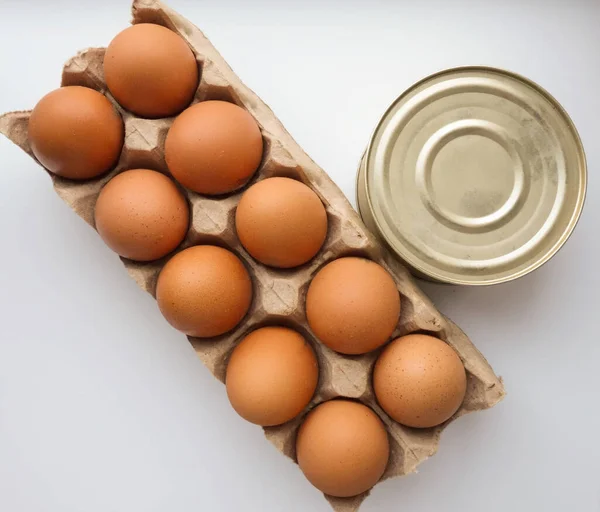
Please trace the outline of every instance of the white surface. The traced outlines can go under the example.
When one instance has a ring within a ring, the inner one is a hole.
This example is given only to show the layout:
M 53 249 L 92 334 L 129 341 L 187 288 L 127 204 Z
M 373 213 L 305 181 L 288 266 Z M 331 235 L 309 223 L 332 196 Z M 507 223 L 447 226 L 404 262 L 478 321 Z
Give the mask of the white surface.
M 505 381 L 509 396 L 497 408 L 458 420 L 444 433 L 439 454 L 421 466 L 419 474 L 379 484 L 363 505 L 362 512 L 517 511 L 600 512 L 600 416 L 599 242 L 600 88 L 600 3 L 596 0 L 552 2 L 546 0 L 462 1 L 294 2 L 173 0 L 170 4 L 202 28 L 240 76 L 271 106 L 295 138 L 353 200 L 355 167 L 379 116 L 399 92 L 421 77 L 448 66 L 475 64 L 505 67 L 536 80 L 560 100 L 577 124 L 587 151 L 590 175 L 588 199 L 582 220 L 566 247 L 545 268 L 515 283 L 482 290 L 424 285 L 441 309 L 465 329 Z M 269 445 L 258 428 L 241 421 L 230 408 L 224 389 L 196 359 L 186 339 L 166 325 L 151 297 L 139 290 L 117 259 L 100 240 L 52 191 L 48 177 L 20 149 L 0 138 L 0 269 L 0 510 L 8 512 L 65 512 L 328 511 L 326 500 L 306 482 L 298 468 Z M 28 108 L 59 83 L 62 63 L 80 48 L 104 45 L 130 21 L 127 0 L 82 1 L 0 0 L 0 112 Z

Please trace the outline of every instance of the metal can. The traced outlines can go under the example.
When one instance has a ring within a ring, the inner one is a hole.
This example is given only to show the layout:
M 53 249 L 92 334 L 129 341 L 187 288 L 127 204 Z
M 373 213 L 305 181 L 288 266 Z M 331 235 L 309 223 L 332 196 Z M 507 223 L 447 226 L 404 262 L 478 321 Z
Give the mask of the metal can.
M 551 95 L 532 81 L 511 72 L 487 67 L 463 67 L 444 71 L 428 77 L 409 88 L 388 108 L 375 130 L 361 162 L 357 177 L 357 204 L 363 220 L 417 276 L 439 282 L 467 285 L 490 285 L 509 281 L 525 275 L 548 261 L 568 239 L 581 215 L 586 192 L 587 174 L 584 150 L 576 129 L 567 113 Z

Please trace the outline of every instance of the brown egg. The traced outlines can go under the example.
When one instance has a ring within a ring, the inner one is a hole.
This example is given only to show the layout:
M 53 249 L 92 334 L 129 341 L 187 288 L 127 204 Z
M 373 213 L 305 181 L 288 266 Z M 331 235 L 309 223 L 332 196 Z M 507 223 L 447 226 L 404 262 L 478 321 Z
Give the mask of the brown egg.
M 325 345 L 338 352 L 346 354 L 362 354 L 373 350 L 384 344 L 392 334 L 399 320 L 400 308 L 400 297 L 394 281 L 388 272 L 381 266 L 369 260 L 355 257 L 344 257 L 329 263 L 319 271 L 310 284 L 306 299 L 306 311 L 308 323 L 315 334 Z
M 37 103 L 31 114 L 28 127 L 28 135 L 33 153 L 43 166 L 53 173 L 69 179 L 80 180 L 94 178 L 108 171 L 117 163 L 123 145 L 124 129 L 121 117 L 107 98 L 99 92 L 88 88 L 76 86 L 58 88 L 45 96 Z
M 239 239 L 247 251 L 256 259 L 266 265 L 282 268 L 291 268 L 305 263 L 315 256 L 324 242 L 327 232 L 327 216 L 324 206 L 315 192 L 299 181 L 282 177 L 274 177 L 256 183 L 243 194 L 236 211 L 236 228 Z
M 369 407 L 356 402 L 345 400 L 333 400 L 320 405 L 310 412 L 299 430 L 296 445 L 298 463 L 306 478 L 317 488 L 326 494 L 338 497 L 351 497 L 367 491 L 379 481 L 385 471 L 389 456 L 389 443 L 386 430 L 381 420 Z
M 147 261 L 158 259 L 173 251 L 182 241 L 186 235 L 189 221 L 189 209 L 186 200 L 172 180 L 158 172 L 144 169 L 136 169 L 123 172 L 110 180 L 101 191 L 95 207 L 95 222 L 98 232 L 106 244 L 121 256 L 134 260 Z
M 247 270 L 238 257 L 228 250 L 216 246 L 202 245 L 192 247 L 181 251 L 168 261 L 159 275 L 156 291 L 157 302 L 163 315 L 172 326 L 188 335 L 198 337 L 213 337 L 227 332 L 236 327 L 246 314 L 251 304 L 252 296 L 252 282 Z
M 197 62 L 191 49 L 185 40 L 174 32 L 162 26 L 153 24 L 136 24 L 120 32 L 110 43 L 104 56 L 104 72 L 107 85 L 114 98 L 126 109 L 142 117 L 151 118 L 169 117 L 177 114 L 190 104 L 197 88 L 199 79 Z
M 284 327 L 265 327 L 254 331 L 244 338 L 232 353 L 227 367 L 226 382 L 227 394 L 232 405 L 238 414 L 248 421 L 263 426 L 270 426 L 282 424 L 294 418 L 307 406 L 315 391 L 318 380 L 318 363 L 312 348 L 300 333 Z
M 254 118 L 245 110 L 231 103 L 220 101 L 206 101 L 193 105 L 176 118 L 168 133 L 165 144 L 165 156 L 168 167 L 175 179 L 189 189 L 202 194 L 213 195 L 228 193 L 242 187 L 253 175 L 261 162 L 263 147 L 262 135 Z
M 398 338 L 389 344 L 380 355 L 375 366 L 373 377 L 374 390 L 379 404 L 394 420 L 407 426 L 423 428 L 436 426 L 448 420 L 460 408 L 465 396 L 467 383 L 465 369 L 459 357 L 451 347 L 439 339 L 427 335 L 415 334 Z

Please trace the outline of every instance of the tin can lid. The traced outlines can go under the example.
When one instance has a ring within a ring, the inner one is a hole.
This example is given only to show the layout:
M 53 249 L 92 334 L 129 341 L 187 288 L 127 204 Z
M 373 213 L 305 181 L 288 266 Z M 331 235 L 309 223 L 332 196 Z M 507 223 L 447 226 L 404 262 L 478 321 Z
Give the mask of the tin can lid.
M 405 92 L 391 105 L 376 128 L 359 170 L 357 192 L 359 209 L 365 223 L 381 237 L 397 255 L 419 274 L 441 282 L 475 285 L 494 284 L 515 279 L 537 268 L 553 256 L 571 234 L 583 208 L 587 178 L 584 150 L 573 123 L 558 102 L 542 88 L 525 78 L 502 70 L 482 67 L 471 67 L 447 70 L 424 79 Z

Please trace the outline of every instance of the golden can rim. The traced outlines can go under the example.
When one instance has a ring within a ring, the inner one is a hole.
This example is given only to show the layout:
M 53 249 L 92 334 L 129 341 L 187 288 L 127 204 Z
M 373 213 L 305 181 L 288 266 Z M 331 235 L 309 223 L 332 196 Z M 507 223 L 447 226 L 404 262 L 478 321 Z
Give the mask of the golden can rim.
M 571 236 L 581 217 L 586 198 L 588 177 L 587 162 L 582 140 L 574 123 L 568 113 L 558 100 L 544 88 L 532 80 L 520 74 L 504 69 L 488 66 L 459 66 L 445 69 L 426 76 L 409 87 L 393 100 L 381 117 L 371 134 L 368 145 L 361 159 L 356 176 L 356 202 L 358 212 L 368 228 L 382 240 L 402 262 L 406 264 L 417 277 L 441 283 L 471 286 L 489 286 L 513 281 L 538 269 L 555 256 Z M 526 267 L 507 276 L 499 278 L 491 278 L 476 280 L 458 279 L 427 269 L 402 251 L 402 246 L 388 238 L 374 214 L 367 179 L 368 174 L 367 163 L 373 150 L 376 136 L 396 105 L 414 91 L 424 84 L 453 72 L 468 72 L 493 73 L 512 78 L 530 87 L 543 97 L 555 108 L 573 137 L 576 146 L 580 164 L 578 171 L 580 179 L 576 205 L 568 224 L 553 247 Z M 364 205 L 360 196 L 364 194 Z

